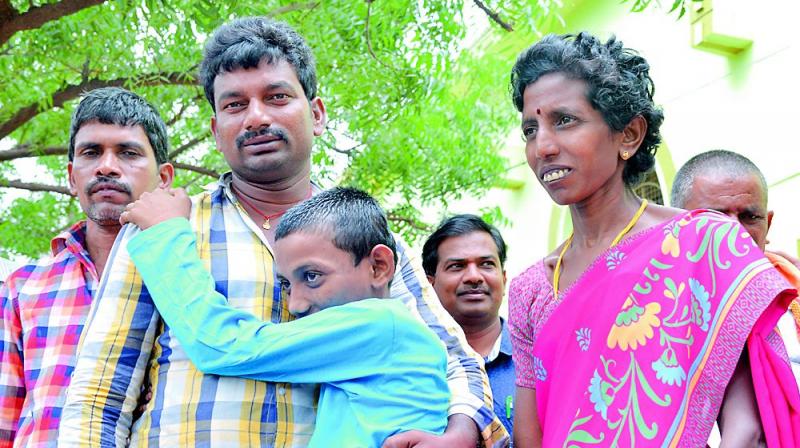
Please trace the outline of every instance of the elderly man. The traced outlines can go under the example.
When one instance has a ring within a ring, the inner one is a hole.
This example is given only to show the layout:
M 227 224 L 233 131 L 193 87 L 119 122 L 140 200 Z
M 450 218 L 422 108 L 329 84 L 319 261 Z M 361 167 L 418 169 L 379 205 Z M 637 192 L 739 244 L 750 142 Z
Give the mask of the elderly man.
M 505 292 L 506 273 L 504 269 L 507 247 L 499 231 L 475 215 L 464 214 L 454 216 L 444 220 L 425 242 L 422 254 L 424 270 L 440 301 L 464 331 L 469 345 L 483 357 L 493 394 L 495 411 L 508 432 L 512 432 L 512 416 L 515 385 L 511 342 L 505 322 L 498 314 Z
M 773 211 L 768 209 L 768 189 L 765 178 L 757 166 L 745 157 L 733 152 L 722 150 L 713 150 L 698 155 L 689 160 L 678 172 L 674 181 L 671 198 L 673 206 L 691 210 L 703 208 L 717 210 L 738 220 L 748 232 L 758 246 L 763 251 L 767 242 L 767 234 L 774 215 Z M 800 305 L 796 300 L 791 303 L 789 312 L 781 318 L 778 324 L 789 354 L 795 376 L 800 384 Z M 767 251 L 766 256 L 775 266 L 793 285 L 800 288 L 800 271 L 796 266 L 797 260 L 790 260 L 776 253 Z
M 52 240 L 50 256 L 14 271 L 0 290 L 1 317 L 0 322 L 0 446 L 55 446 L 60 418 L 72 372 L 75 366 L 79 340 L 91 306 L 93 295 L 120 227 L 119 218 L 125 207 L 142 193 L 159 187 L 168 188 L 173 180 L 173 167 L 167 161 L 168 148 L 166 126 L 155 109 L 136 94 L 118 88 L 103 88 L 88 93 L 75 110 L 71 124 L 67 166 L 70 191 L 78 198 L 87 220 L 78 222 Z
M 245 18 L 223 25 L 207 42 L 199 75 L 214 114 L 210 129 L 230 168 L 214 188 L 192 199 L 191 223 L 197 239 L 198 254 L 213 276 L 217 291 L 234 307 L 252 312 L 260 319 L 279 323 L 291 319 L 275 278 L 273 246 L 275 228 L 285 211 L 320 190 L 310 181 L 312 140 L 324 132 L 327 118 L 324 102 L 318 97 L 314 58 L 304 39 L 286 24 L 264 18 Z M 97 317 L 90 325 L 70 389 L 58 443 L 83 445 L 238 446 L 306 447 L 314 427 L 317 389 L 313 384 L 274 383 L 201 374 L 161 320 L 126 250 L 128 241 L 140 231 L 129 225 L 119 236 L 113 259 L 98 296 Z M 442 436 L 412 431 L 396 435 L 385 445 L 406 447 L 425 442 L 426 446 L 474 447 L 479 437 L 489 446 L 505 444 L 508 436 L 493 414 L 489 390 L 478 357 L 463 343 L 463 334 L 428 289 L 421 285 L 424 280 L 402 244 L 398 244 L 398 268 L 390 291 L 430 326 L 449 349 L 448 378 L 452 395 L 448 427 Z M 134 421 L 132 413 L 146 377 L 154 393 L 140 418 Z M 347 441 L 331 441 L 332 446 L 347 446 Z

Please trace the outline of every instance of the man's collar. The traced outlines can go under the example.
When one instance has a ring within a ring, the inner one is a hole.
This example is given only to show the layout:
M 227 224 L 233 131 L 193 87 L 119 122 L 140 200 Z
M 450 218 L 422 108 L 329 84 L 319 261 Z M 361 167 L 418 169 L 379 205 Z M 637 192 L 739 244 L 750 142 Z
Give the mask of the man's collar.
M 51 240 L 51 252 L 54 257 L 64 250 L 68 250 L 74 254 L 87 253 L 86 242 L 86 228 L 87 224 L 85 220 L 82 220 L 77 222 Z
M 508 331 L 504 319 L 500 316 L 501 331 L 499 337 L 495 341 L 491 350 L 485 360 L 486 363 L 494 362 L 501 354 L 505 356 L 511 357 L 513 353 L 513 349 Z
M 501 326 L 501 337 L 500 352 L 511 357 L 513 353 L 513 348 L 508 328 L 504 319 L 500 316 Z

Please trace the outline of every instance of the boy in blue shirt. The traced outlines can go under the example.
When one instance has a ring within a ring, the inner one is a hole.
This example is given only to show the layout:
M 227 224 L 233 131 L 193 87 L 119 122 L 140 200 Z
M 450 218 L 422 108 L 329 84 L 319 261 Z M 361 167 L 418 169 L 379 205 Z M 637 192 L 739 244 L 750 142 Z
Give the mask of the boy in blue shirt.
M 197 368 L 205 373 L 244 377 L 272 382 L 321 383 L 316 427 L 309 446 L 379 447 L 390 435 L 412 429 L 442 434 L 446 426 L 449 395 L 446 380 L 446 351 L 438 338 L 397 299 L 387 299 L 396 264 L 395 244 L 380 206 L 368 194 L 351 188 L 336 188 L 321 193 L 290 209 L 281 219 L 275 234 L 275 255 L 279 283 L 287 295 L 289 311 L 302 319 L 280 324 L 261 321 L 252 314 L 230 307 L 223 295 L 215 291 L 213 279 L 197 254 L 195 236 L 187 219 L 189 207 L 186 194 L 161 190 L 129 206 L 123 218 L 145 229 L 130 242 L 127 248 L 160 313 Z

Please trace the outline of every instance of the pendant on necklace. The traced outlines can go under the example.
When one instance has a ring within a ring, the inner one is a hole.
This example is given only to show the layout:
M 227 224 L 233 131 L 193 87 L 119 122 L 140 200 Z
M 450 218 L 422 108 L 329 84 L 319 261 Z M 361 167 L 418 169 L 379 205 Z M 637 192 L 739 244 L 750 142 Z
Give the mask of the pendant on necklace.
M 263 224 L 262 223 L 262 228 L 266 230 L 269 230 L 271 227 L 269 218 L 266 218 Z

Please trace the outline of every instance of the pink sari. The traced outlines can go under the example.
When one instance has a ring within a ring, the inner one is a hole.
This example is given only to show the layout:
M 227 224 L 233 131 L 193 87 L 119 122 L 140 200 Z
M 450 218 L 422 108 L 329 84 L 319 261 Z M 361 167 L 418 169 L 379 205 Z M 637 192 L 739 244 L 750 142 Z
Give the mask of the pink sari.
M 533 361 L 538 414 L 544 435 L 544 446 L 637 446 L 704 447 L 718 413 L 725 389 L 744 345 L 748 344 L 754 385 L 765 434 L 770 447 L 800 447 L 800 398 L 782 342 L 773 328 L 796 293 L 757 248 L 747 233 L 736 223 L 717 213 L 697 211 L 684 214 L 632 237 L 603 253 L 565 294 L 535 338 Z

